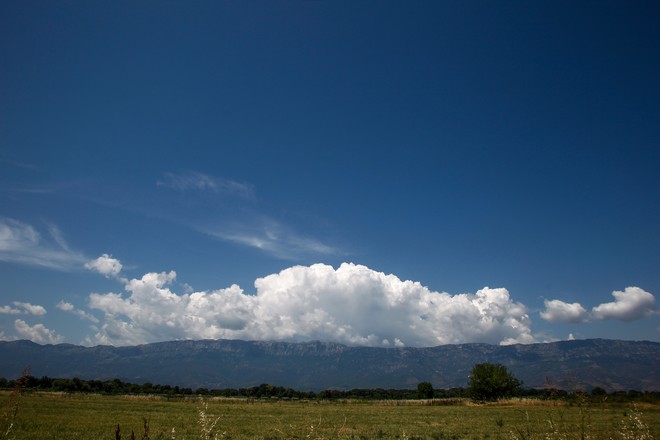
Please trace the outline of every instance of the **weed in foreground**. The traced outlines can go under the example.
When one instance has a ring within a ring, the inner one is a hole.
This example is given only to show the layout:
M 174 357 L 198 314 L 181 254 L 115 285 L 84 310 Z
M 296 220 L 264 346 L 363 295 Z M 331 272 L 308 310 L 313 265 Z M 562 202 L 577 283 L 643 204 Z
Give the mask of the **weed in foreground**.
M 14 426 L 14 422 L 16 418 L 18 411 L 19 406 L 18 401 L 18 395 L 15 395 L 12 393 L 8 402 L 4 406 L 0 415 L 0 439 L 4 440 L 9 438 Z
M 200 399 L 200 406 L 198 410 L 198 424 L 200 429 L 199 440 L 213 440 L 230 439 L 225 432 L 220 433 L 216 431 L 216 427 L 221 417 L 213 417 L 208 415 L 208 402 Z M 147 419 L 143 417 L 143 431 L 138 440 L 151 440 L 149 423 Z M 118 424 L 115 429 L 115 440 L 121 440 L 121 428 Z M 176 428 L 172 427 L 168 434 L 170 440 L 176 440 Z M 137 440 L 137 438 L 134 431 L 131 431 L 130 440 Z M 166 434 L 162 432 L 156 436 L 156 440 L 164 438 Z
M 584 440 L 600 438 L 598 434 L 592 432 L 592 427 L 589 421 L 589 413 L 585 410 L 581 410 L 578 425 L 574 426 L 564 421 L 563 412 L 560 412 L 559 417 L 554 420 L 551 416 L 548 420 L 548 431 L 543 433 L 535 434 L 527 411 L 525 411 L 527 425 L 521 428 L 516 426 L 515 431 L 510 431 L 510 440 L 531 440 L 537 438 L 547 440 L 568 440 L 575 439 Z M 641 412 L 633 407 L 633 409 L 624 413 L 625 418 L 619 422 L 617 429 L 610 438 L 610 440 L 653 440 L 654 438 L 649 426 L 643 421 Z
M 619 431 L 617 432 L 618 436 L 617 438 L 624 440 L 652 440 L 653 436 L 648 425 L 642 420 L 642 415 L 640 411 L 633 407 L 634 408 L 625 414 L 626 416 L 620 423 Z
M 204 400 L 200 400 L 200 407 L 198 411 L 198 422 L 201 431 L 200 440 L 218 440 L 224 438 L 227 432 L 217 433 L 219 432 L 214 432 L 217 424 L 221 417 L 212 418 L 214 417 L 208 415 L 208 402 Z
M 143 417 L 143 432 L 139 440 L 150 440 L 149 429 L 149 424 L 147 419 Z M 121 428 L 119 424 L 115 427 L 115 440 L 121 440 Z M 131 432 L 130 440 L 136 440 L 137 438 L 134 431 Z
M 1 410 L 0 417 L 0 440 L 5 440 L 10 438 L 18 412 L 22 391 L 25 387 L 29 376 L 29 369 L 25 369 L 22 374 L 20 379 L 17 380 L 11 393 L 9 399 L 5 404 Z

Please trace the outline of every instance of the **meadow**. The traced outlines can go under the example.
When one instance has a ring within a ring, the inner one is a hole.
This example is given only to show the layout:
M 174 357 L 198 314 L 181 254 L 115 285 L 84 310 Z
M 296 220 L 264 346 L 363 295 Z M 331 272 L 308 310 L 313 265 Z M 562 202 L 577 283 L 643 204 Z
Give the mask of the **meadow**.
M 315 400 L 303 401 L 230 399 L 224 398 L 201 398 L 170 399 L 154 396 L 105 396 L 89 394 L 29 393 L 17 397 L 7 393 L 0 395 L 0 404 L 4 411 L 0 439 L 61 440 L 130 439 L 133 432 L 136 439 L 261 439 L 265 440 L 308 439 L 398 439 L 402 440 L 425 439 L 604 439 L 640 439 L 657 438 L 660 433 L 660 406 L 648 404 L 629 405 L 602 403 L 585 405 L 560 401 L 516 400 L 480 405 L 464 400 L 441 401 L 360 401 L 354 400 L 332 401 Z M 19 404 L 15 415 L 9 414 L 13 403 Z M 7 436 L 4 431 L 10 426 L 7 422 L 13 423 Z

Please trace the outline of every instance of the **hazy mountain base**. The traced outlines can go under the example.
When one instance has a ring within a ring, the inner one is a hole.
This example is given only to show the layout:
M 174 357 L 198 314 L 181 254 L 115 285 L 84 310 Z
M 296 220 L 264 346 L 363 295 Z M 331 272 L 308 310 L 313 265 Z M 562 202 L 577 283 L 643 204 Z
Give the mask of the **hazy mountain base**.
M 609 391 L 631 390 L 650 391 L 660 390 L 660 343 L 643 341 L 625 341 L 592 339 L 539 344 L 500 346 L 481 344 L 446 345 L 427 348 L 391 348 L 351 347 L 334 343 L 312 342 L 298 343 L 227 340 L 176 341 L 127 347 L 58 345 L 40 345 L 27 341 L 0 342 L 0 375 L 8 378 L 19 377 L 25 368 L 29 366 L 31 375 L 105 380 L 115 378 L 136 383 L 151 382 L 194 388 L 205 387 L 211 389 L 248 387 L 264 383 L 304 390 L 368 388 L 415 388 L 420 381 L 430 381 L 436 389 L 446 389 L 466 386 L 469 372 L 476 363 L 488 362 L 504 364 L 528 388 L 541 388 L 548 385 L 569 390 L 582 389 L 587 390 L 597 386 Z

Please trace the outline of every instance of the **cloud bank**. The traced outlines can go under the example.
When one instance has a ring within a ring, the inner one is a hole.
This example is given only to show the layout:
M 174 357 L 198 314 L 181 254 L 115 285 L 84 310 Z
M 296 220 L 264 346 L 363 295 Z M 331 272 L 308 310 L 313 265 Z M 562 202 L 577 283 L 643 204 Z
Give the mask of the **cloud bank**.
M 485 287 L 475 292 L 454 295 L 429 289 L 418 282 L 408 281 L 352 263 L 344 263 L 336 269 L 328 265 L 294 266 L 256 280 L 254 293 L 247 293 L 237 285 L 210 291 L 196 291 L 184 283 L 180 294 L 174 291 L 176 272 L 149 272 L 138 278 L 129 279 L 120 275 L 124 265 L 108 254 L 87 262 L 84 266 L 123 285 L 124 292 L 92 293 L 88 296 L 88 306 L 94 314 L 61 300 L 55 308 L 89 322 L 94 335 L 84 337 L 84 344 L 133 345 L 159 341 L 189 339 L 216 339 L 275 340 L 296 342 L 312 340 L 332 341 L 353 345 L 382 347 L 421 346 L 476 342 L 497 344 L 532 343 L 537 341 L 531 329 L 532 323 L 525 305 L 513 300 L 506 289 Z M 588 310 L 579 303 L 570 303 L 559 300 L 545 300 L 545 310 L 540 313 L 541 318 L 552 323 L 582 323 L 603 319 L 628 321 L 646 318 L 656 313 L 654 296 L 638 287 L 628 287 L 622 291 L 613 291 L 614 301 L 603 303 Z M 25 338 L 40 343 L 60 343 L 64 338 L 40 323 L 32 326 L 20 318 L 14 321 L 15 336 L 9 338 Z M 14 300 L 10 305 L 0 306 L 0 314 L 42 316 L 46 314 L 44 306 Z
M 170 289 L 176 277 L 176 272 L 148 273 L 139 279 L 133 279 L 125 283 L 126 297 L 120 293 L 93 294 L 89 295 L 89 306 L 104 313 L 104 322 L 95 335 L 95 343 L 123 345 L 175 339 L 224 338 L 237 339 L 300 341 L 314 339 L 340 342 L 353 345 L 382 346 L 427 346 L 478 341 L 502 344 L 535 342 L 530 329 L 531 322 L 525 306 L 511 299 L 506 289 L 484 288 L 473 294 L 453 295 L 432 291 L 417 282 L 407 281 L 359 265 L 344 263 L 337 270 L 328 265 L 295 266 L 255 281 L 256 295 L 247 294 L 237 285 L 215 291 L 177 294 Z

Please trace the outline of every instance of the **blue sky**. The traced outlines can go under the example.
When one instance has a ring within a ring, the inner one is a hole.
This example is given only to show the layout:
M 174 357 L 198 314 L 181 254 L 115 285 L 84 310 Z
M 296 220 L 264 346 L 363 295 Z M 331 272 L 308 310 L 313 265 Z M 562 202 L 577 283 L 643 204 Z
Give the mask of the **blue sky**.
M 315 1 L 55 2 L 29 1 L 0 3 L 0 339 L 28 338 L 40 343 L 129 344 L 186 338 L 315 339 L 374 346 L 420 346 L 462 342 L 523 343 L 594 337 L 660 341 L 660 325 L 654 296 L 660 292 L 660 26 L 658 2 Z

